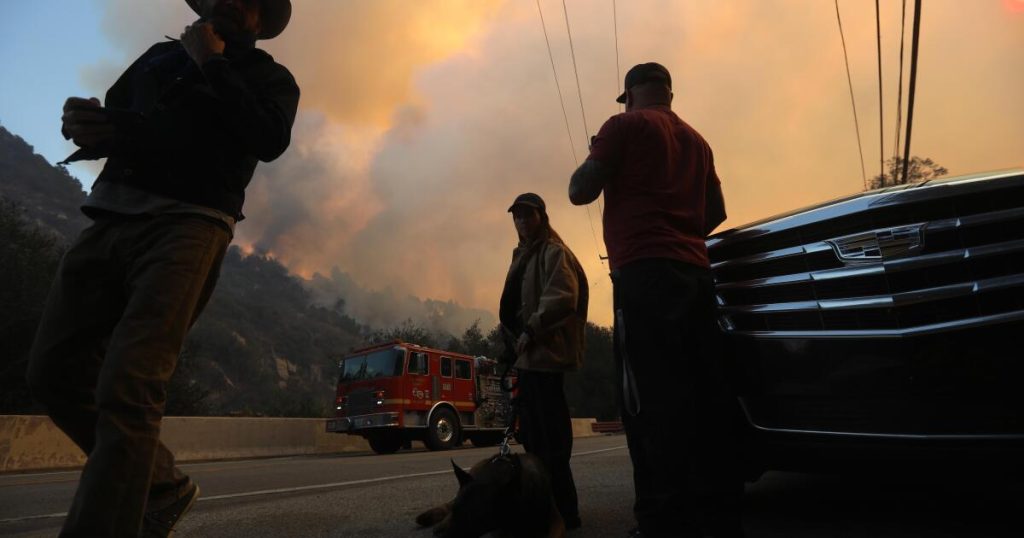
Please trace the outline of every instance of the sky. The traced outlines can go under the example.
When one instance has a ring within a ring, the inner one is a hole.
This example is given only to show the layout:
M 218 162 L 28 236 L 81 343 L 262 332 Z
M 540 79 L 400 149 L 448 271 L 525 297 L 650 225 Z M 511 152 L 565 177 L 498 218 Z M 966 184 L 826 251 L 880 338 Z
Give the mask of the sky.
M 301 276 L 342 271 L 361 285 L 495 311 L 516 238 L 507 207 L 517 194 L 532 190 L 546 199 L 552 223 L 582 262 L 591 284 L 590 320 L 611 324 L 611 288 L 602 254 L 600 207 L 572 207 L 565 196 L 569 176 L 586 154 L 586 141 L 617 108 L 622 74 L 635 63 L 658 60 L 673 72 L 675 111 L 704 135 L 713 149 L 730 217 L 720 230 L 864 189 L 864 181 L 834 2 L 827 0 L 564 0 L 512 0 L 293 0 L 294 18 L 282 37 L 259 44 L 293 72 L 303 92 L 291 147 L 281 159 L 257 168 L 234 242 L 244 249 L 268 252 Z M 1024 0 L 929 0 L 924 3 L 911 154 L 931 158 L 957 175 L 1024 165 Z M 67 95 L 99 96 L 134 58 L 165 35 L 177 36 L 195 17 L 182 0 L 38 0 L 0 4 L 0 123 L 29 142 L 52 163 L 74 150 L 59 134 L 60 107 Z M 839 0 L 867 176 L 878 174 L 881 154 L 892 156 L 896 130 L 901 1 L 881 0 L 883 92 L 881 134 L 874 1 Z M 88 190 L 101 163 L 89 163 L 69 168 Z M 913 1 L 908 1 L 904 95 L 907 89 Z M 553 70 L 543 30 L 548 31 Z

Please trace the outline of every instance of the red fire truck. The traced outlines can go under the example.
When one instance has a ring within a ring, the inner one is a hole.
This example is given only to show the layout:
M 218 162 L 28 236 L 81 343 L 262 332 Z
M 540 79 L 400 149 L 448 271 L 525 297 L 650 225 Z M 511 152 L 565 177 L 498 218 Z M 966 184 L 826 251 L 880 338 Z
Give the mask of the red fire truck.
M 450 449 L 468 439 L 476 446 L 491 446 L 501 442 L 511 414 L 510 395 L 501 389 L 501 377 L 497 371 L 497 360 L 475 357 L 398 341 L 355 350 L 340 361 L 336 397 L 336 418 L 327 420 L 327 432 L 355 434 L 366 438 L 374 451 L 381 454 L 392 453 L 403 447 L 408 448 L 413 440 L 419 440 L 432 450 Z

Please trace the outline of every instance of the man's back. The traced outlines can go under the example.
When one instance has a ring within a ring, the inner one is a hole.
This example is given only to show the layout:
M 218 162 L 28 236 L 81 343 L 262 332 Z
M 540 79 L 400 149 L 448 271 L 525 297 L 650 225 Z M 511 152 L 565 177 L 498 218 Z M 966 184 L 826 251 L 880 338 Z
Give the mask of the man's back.
M 595 138 L 590 158 L 612 167 L 616 171 L 605 186 L 604 234 L 612 270 L 639 259 L 654 258 L 668 258 L 703 267 L 709 266 L 705 244 L 705 201 L 708 187 L 720 183 L 714 168 L 711 148 L 699 133 L 683 121 L 666 105 L 637 109 L 617 115 L 609 119 Z

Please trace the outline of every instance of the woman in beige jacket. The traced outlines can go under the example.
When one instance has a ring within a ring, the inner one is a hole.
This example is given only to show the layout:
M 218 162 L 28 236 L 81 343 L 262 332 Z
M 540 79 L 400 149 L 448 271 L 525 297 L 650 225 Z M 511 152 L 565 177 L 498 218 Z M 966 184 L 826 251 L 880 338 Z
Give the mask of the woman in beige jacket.
M 550 474 L 556 503 L 568 529 L 578 528 L 580 524 L 576 491 L 569 463 L 572 447 L 572 426 L 563 388 L 564 372 L 576 371 L 582 365 L 585 348 L 584 334 L 586 322 L 589 292 L 585 273 L 574 255 L 550 225 L 543 200 L 536 194 L 526 193 L 518 196 L 509 209 L 519 238 L 501 297 L 499 315 L 506 340 L 515 343 L 515 367 L 518 371 L 517 411 L 519 420 L 519 438 L 527 452 L 537 455 L 544 463 Z

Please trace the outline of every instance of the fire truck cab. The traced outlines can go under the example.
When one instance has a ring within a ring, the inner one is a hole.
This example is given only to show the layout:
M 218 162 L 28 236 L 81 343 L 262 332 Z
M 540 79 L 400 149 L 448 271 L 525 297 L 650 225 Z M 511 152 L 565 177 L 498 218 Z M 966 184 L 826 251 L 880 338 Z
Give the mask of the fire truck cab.
M 420 440 L 431 450 L 443 450 L 458 446 L 468 438 L 476 447 L 500 444 L 511 413 L 510 395 L 502 390 L 496 360 L 470 356 L 398 341 L 355 350 L 340 361 L 336 397 L 336 417 L 327 421 L 325 431 L 358 435 L 366 438 L 373 450 L 381 454 L 392 453 L 403 447 L 408 448 L 413 440 Z

